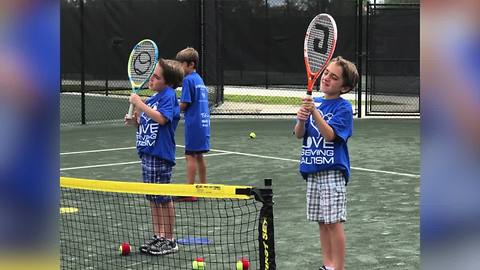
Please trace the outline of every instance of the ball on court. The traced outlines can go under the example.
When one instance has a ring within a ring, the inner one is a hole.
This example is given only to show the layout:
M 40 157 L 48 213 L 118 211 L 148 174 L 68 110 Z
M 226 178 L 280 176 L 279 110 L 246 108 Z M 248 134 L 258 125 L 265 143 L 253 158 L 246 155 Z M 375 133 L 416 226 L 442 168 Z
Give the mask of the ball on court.
M 250 261 L 247 260 L 249 259 L 243 258 L 242 257 L 243 270 L 248 270 L 248 269 L 250 266 Z
M 250 265 L 250 263 L 248 259 L 246 258 L 241 258 L 237 263 L 237 269 L 248 270 Z M 240 262 L 240 266 L 239 264 Z M 242 268 L 239 268 L 240 267 Z
M 193 269 L 196 270 L 204 270 L 205 268 L 205 263 L 203 259 L 204 258 L 197 258 L 197 259 L 193 261 L 192 266 Z
M 120 245 L 119 250 L 120 254 L 123 256 L 129 255 L 131 250 L 130 244 L 125 242 L 124 242 Z
M 253 132 L 252 131 L 249 135 L 251 139 L 255 139 L 256 138 L 256 134 Z

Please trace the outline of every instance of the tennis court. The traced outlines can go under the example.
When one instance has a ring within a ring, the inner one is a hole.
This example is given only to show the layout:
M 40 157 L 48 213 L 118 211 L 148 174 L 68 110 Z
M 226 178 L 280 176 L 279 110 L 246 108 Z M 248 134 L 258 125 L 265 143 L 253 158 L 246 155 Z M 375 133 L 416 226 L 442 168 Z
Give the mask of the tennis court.
M 347 241 L 346 269 L 420 269 L 419 225 L 420 143 L 418 119 L 354 119 L 354 135 L 349 142 L 352 171 L 351 181 L 348 187 L 348 220 L 345 226 Z M 276 263 L 278 269 L 318 269 L 321 264 L 317 225 L 305 219 L 305 184 L 298 172 L 298 159 L 302 142 L 292 137 L 293 117 L 286 119 L 212 119 L 211 150 L 206 156 L 209 183 L 234 185 L 262 186 L 264 178 L 273 178 Z M 116 123 L 102 125 L 61 127 L 61 176 L 81 178 L 141 182 L 141 172 L 134 145 L 135 130 Z M 177 165 L 174 170 L 173 183 L 185 184 L 185 162 L 183 154 L 183 121 L 177 128 Z M 140 265 L 131 265 L 132 256 L 123 257 L 118 255 L 118 245 L 123 239 L 113 239 L 112 247 L 106 246 L 104 259 L 126 265 L 130 269 L 142 269 Z M 62 259 L 62 264 L 75 269 L 76 261 Z M 252 130 L 257 134 L 257 139 L 250 139 L 248 135 Z M 134 254 L 133 256 L 145 256 L 145 260 L 155 260 L 145 255 Z M 76 215 L 83 210 L 80 206 L 78 212 L 61 215 Z M 102 238 L 102 230 L 98 230 L 98 238 Z M 65 236 L 61 241 L 73 241 Z M 102 202 L 108 205 L 108 199 Z M 97 213 L 107 215 L 111 213 Z

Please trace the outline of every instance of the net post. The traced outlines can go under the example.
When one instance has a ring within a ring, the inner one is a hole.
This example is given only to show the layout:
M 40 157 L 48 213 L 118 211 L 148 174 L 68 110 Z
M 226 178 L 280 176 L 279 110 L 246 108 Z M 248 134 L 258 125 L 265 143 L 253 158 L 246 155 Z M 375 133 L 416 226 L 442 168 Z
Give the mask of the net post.
M 276 268 L 274 238 L 273 208 L 273 204 L 272 179 L 266 178 L 264 181 L 265 188 L 259 190 L 259 196 L 254 196 L 258 199 L 263 203 L 260 213 L 259 223 L 258 228 L 259 234 L 258 238 L 259 242 L 259 246 L 260 270 L 275 270 Z

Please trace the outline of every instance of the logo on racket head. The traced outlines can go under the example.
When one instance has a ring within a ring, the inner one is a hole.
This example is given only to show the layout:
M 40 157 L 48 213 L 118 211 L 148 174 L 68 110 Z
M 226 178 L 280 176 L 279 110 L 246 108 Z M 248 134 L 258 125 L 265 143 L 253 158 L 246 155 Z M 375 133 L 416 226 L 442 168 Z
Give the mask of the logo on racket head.
M 148 72 L 152 63 L 152 56 L 147 52 L 140 52 L 135 58 L 134 60 L 133 67 L 134 70 L 137 75 L 143 75 Z
M 320 45 L 319 47 L 321 39 L 319 38 L 314 38 L 313 43 L 314 41 L 314 48 L 313 46 L 314 51 L 325 55 L 328 49 L 329 32 L 329 28 L 327 26 L 320 24 L 316 24 L 315 27 L 317 29 L 323 32 L 323 40 L 321 48 Z

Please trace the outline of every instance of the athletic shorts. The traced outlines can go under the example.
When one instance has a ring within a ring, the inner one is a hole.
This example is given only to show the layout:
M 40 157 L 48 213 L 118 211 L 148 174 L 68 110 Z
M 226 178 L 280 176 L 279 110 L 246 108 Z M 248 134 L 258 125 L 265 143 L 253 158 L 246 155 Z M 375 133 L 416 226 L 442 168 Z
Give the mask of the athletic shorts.
M 171 162 L 152 155 L 142 153 L 140 157 L 141 159 L 141 163 L 143 179 L 143 183 L 169 184 L 171 181 L 173 166 Z M 171 196 L 151 195 L 146 195 L 147 200 L 158 203 L 166 203 L 172 201 Z
M 192 155 L 201 154 L 209 152 L 209 150 L 193 151 L 185 150 L 185 155 Z
M 307 201 L 306 205 L 307 211 L 307 219 L 313 221 L 327 224 L 331 224 L 346 221 L 346 180 L 344 174 L 338 170 L 328 170 L 307 175 L 307 190 L 306 197 Z

